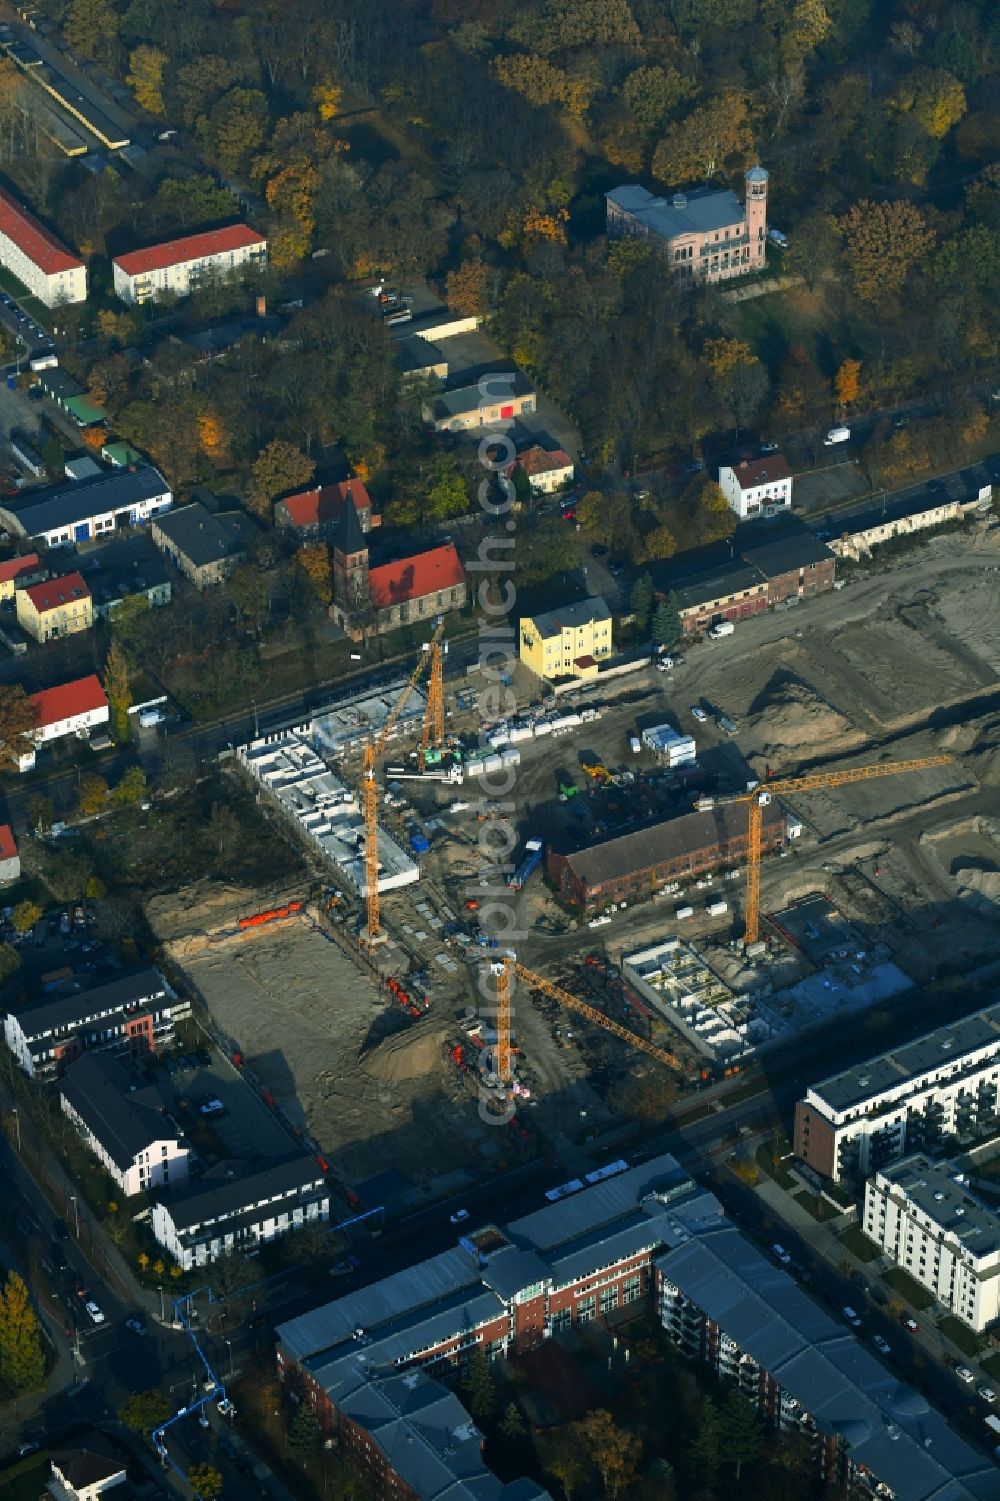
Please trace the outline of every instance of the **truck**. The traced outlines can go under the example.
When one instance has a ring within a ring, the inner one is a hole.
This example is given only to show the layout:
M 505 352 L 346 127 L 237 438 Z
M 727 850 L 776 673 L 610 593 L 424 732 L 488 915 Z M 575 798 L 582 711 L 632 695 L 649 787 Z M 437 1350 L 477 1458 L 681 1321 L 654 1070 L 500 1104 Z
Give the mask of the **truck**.
M 851 431 L 849 427 L 841 425 L 832 428 L 828 431 L 823 440 L 823 446 L 832 446 L 849 441 L 851 436 Z
M 709 629 L 708 634 L 710 639 L 715 640 L 734 635 L 735 627 L 732 621 L 724 620 L 715 624 Z
M 724 714 L 719 714 L 717 721 L 718 727 L 726 734 L 734 737 L 737 733 L 737 727 L 735 723 L 731 718 Z
M 526 841 L 524 855 L 507 882 L 509 889 L 517 891 L 521 890 L 541 861 L 544 851 L 543 842 L 539 839 L 533 838 Z

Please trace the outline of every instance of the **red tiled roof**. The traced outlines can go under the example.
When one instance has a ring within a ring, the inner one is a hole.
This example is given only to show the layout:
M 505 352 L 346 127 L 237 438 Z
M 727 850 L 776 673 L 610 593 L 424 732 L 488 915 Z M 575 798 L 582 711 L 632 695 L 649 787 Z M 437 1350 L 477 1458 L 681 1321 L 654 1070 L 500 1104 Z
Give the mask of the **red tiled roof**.
M 108 701 L 98 677 L 94 674 L 31 695 L 31 701 L 35 707 L 37 722 L 39 728 L 108 706 Z
M 9 194 L 0 188 L 0 231 L 12 241 L 47 275 L 82 268 L 83 261 L 69 252 L 64 245 Z
M 121 268 L 127 275 L 132 276 L 259 244 L 266 244 L 266 237 L 243 223 L 222 229 L 198 233 L 169 242 L 165 242 L 121 255 L 113 258 L 113 265 Z
M 40 559 L 37 553 L 28 554 L 8 559 L 0 564 L 0 583 L 6 583 L 16 579 L 23 574 L 33 572 L 39 565 Z
M 90 598 L 90 592 L 80 572 L 74 572 L 68 575 L 49 580 L 26 589 L 25 593 L 40 614 L 65 605 L 75 599 Z
M 573 467 L 573 460 L 562 450 L 547 451 L 536 444 L 519 455 L 516 462 L 528 476 L 549 472 L 553 470 Z
M 778 453 L 770 456 L 749 461 L 744 460 L 733 466 L 736 477 L 741 489 L 753 488 L 762 484 L 780 481 L 791 477 L 791 472 L 785 458 Z
M 345 482 L 307 490 L 285 498 L 278 502 L 285 510 L 293 525 L 300 528 L 334 521 L 341 505 L 348 499 L 352 501 L 357 511 L 371 510 L 371 501 L 365 486 L 359 478 L 353 478 Z
M 17 856 L 18 850 L 12 827 L 8 824 L 2 824 L 0 828 L 0 860 L 7 860 Z
M 378 608 L 386 608 L 456 586 L 465 580 L 464 570 L 453 543 L 393 563 L 372 568 L 369 574 L 370 591 L 373 604 Z

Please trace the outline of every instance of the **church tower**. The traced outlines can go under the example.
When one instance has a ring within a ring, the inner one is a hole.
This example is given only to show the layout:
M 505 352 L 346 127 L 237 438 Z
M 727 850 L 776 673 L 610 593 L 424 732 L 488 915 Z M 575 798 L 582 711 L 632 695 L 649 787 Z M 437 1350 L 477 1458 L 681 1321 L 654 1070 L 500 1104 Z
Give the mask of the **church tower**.
M 759 270 L 764 269 L 767 229 L 767 211 L 768 173 L 758 164 L 748 170 L 745 177 L 746 189 L 746 211 L 750 256 L 750 269 Z
M 368 602 L 368 548 L 353 501 L 348 495 L 343 504 L 334 531 L 332 543 L 332 574 L 333 600 L 330 610 L 331 617 L 351 635 L 360 634 L 361 622 L 355 618 L 364 612 Z

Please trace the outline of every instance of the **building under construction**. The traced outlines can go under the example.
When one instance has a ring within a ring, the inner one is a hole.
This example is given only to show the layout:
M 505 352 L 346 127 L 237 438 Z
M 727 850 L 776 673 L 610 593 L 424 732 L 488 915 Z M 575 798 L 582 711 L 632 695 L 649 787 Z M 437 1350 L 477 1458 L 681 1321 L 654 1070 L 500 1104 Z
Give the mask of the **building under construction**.
M 612 904 L 648 898 L 669 883 L 741 861 L 746 858 L 748 841 L 748 817 L 745 805 L 736 803 L 687 814 L 569 853 L 550 850 L 545 867 L 561 898 L 589 916 Z M 761 851 L 769 854 L 782 846 L 786 838 L 786 814 L 776 800 L 762 808 Z

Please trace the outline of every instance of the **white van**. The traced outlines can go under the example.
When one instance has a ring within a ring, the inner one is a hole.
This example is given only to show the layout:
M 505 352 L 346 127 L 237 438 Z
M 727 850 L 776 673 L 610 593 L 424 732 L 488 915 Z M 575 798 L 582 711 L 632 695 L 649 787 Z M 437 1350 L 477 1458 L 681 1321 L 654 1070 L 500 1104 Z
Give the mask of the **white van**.
M 823 446 L 833 446 L 850 440 L 851 434 L 850 428 L 845 426 L 838 426 L 829 430 L 823 440 Z
M 151 728 L 164 722 L 166 717 L 164 711 L 159 708 L 154 707 L 140 710 L 138 716 L 140 727 L 145 728 Z
M 725 620 L 715 624 L 709 629 L 708 634 L 709 639 L 717 640 L 734 634 L 735 628 L 733 622 Z

